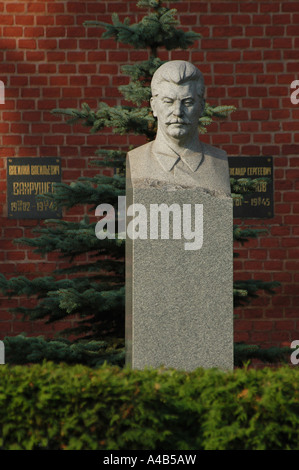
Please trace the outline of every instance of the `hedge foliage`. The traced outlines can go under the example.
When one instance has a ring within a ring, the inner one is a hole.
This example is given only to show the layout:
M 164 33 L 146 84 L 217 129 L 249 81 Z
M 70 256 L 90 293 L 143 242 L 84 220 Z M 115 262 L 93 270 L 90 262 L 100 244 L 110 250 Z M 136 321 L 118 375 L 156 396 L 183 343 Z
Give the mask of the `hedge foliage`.
M 299 409 L 299 369 L 284 366 L 276 369 L 266 368 L 258 370 L 237 369 L 233 372 L 199 369 L 189 373 L 175 370 L 153 369 L 139 371 L 104 365 L 97 369 L 92 369 L 82 365 L 71 366 L 46 362 L 27 366 L 0 366 L 0 450 L 227 450 L 277 450 L 298 449 Z

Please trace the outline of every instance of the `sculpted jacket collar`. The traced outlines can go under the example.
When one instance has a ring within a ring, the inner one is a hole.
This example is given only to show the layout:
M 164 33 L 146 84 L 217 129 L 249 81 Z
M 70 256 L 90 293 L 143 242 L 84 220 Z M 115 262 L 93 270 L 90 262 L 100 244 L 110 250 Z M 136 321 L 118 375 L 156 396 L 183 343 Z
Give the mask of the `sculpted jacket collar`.
M 196 171 L 202 163 L 204 159 L 203 146 L 201 142 L 201 146 L 202 152 L 200 153 L 195 152 L 188 149 L 182 149 L 180 155 L 171 148 L 168 144 L 159 142 L 155 140 L 152 147 L 153 153 L 159 163 L 166 172 L 170 172 L 181 159 L 188 167 L 192 172 Z

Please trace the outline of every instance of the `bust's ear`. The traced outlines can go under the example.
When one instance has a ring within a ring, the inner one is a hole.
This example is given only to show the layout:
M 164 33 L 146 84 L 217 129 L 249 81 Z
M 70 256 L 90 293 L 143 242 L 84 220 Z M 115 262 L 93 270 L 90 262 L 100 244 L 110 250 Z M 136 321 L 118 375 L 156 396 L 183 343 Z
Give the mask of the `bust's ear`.
M 201 101 L 201 115 L 204 111 L 206 102 L 205 98 L 202 98 Z
M 155 109 L 155 98 L 153 97 L 151 97 L 150 102 L 151 108 L 153 112 L 153 116 L 156 117 L 157 117 L 157 115 Z

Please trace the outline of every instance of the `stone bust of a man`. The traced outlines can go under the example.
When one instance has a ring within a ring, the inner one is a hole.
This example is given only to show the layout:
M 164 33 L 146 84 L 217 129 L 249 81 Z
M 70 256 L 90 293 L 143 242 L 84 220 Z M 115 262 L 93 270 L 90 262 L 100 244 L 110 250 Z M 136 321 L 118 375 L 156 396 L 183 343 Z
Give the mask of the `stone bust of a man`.
M 151 87 L 152 94 L 151 103 L 153 114 L 158 120 L 157 134 L 155 140 L 133 150 L 127 154 L 127 167 L 133 184 L 152 185 L 166 185 L 185 188 L 199 187 L 215 194 L 230 195 L 229 169 L 226 152 L 200 141 L 198 129 L 199 119 L 203 112 L 205 104 L 204 94 L 205 90 L 204 80 L 201 72 L 190 62 L 178 60 L 165 63 L 157 69 L 152 78 Z

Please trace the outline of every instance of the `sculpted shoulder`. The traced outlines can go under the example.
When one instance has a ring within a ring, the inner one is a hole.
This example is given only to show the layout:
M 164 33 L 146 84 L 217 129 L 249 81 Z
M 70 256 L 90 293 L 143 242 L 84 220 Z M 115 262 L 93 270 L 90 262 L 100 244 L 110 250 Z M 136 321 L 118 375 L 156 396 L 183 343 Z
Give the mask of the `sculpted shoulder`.
M 204 147 L 204 154 L 219 159 L 219 160 L 228 161 L 227 155 L 226 151 L 223 150 L 219 148 L 213 146 L 209 144 L 204 143 L 203 145 Z
M 141 157 L 142 155 L 146 154 L 151 151 L 152 141 L 141 146 L 135 148 L 129 151 L 127 154 L 129 157 L 134 159 L 134 157 L 137 158 Z

